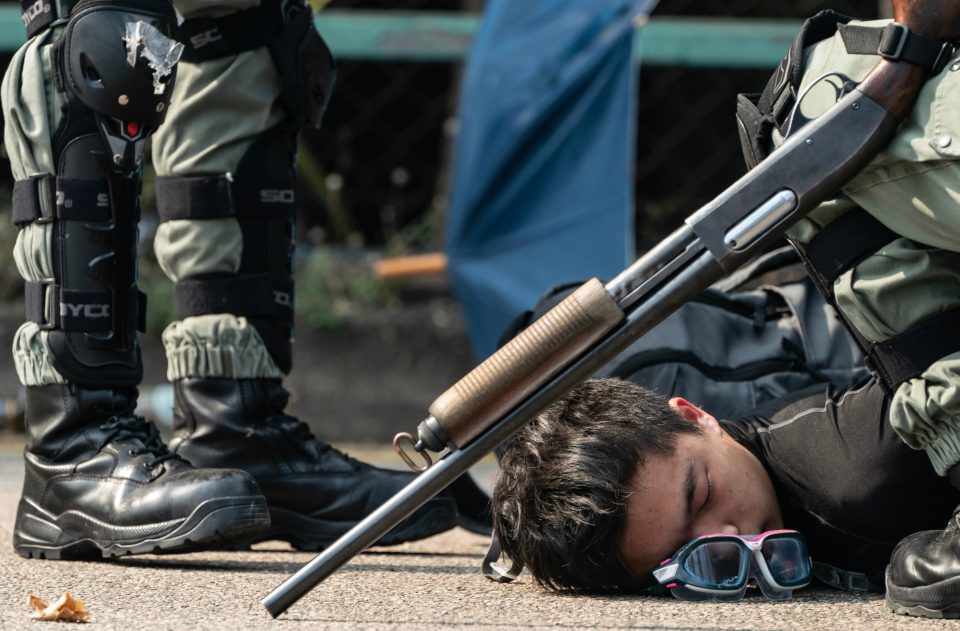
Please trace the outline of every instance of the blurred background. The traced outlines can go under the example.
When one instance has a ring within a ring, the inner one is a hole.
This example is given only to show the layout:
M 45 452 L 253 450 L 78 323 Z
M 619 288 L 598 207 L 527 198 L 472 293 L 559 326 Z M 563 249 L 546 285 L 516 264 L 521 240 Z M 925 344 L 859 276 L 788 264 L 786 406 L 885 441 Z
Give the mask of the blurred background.
M 309 422 L 320 437 L 338 442 L 387 441 L 399 429 L 413 430 L 432 399 L 470 368 L 486 348 L 473 339 L 441 257 L 427 260 L 424 268 L 389 278 L 376 270 L 378 260 L 444 251 L 456 139 L 465 122 L 458 119 L 458 99 L 467 59 L 485 7 L 483 0 L 335 0 L 326 3 L 316 22 L 338 61 L 338 81 L 322 130 L 303 132 L 300 140 L 297 319 L 294 371 L 286 385 L 293 393 L 293 411 Z M 647 24 L 637 30 L 633 72 L 635 142 L 633 164 L 627 166 L 633 198 L 633 248 L 641 253 L 744 172 L 734 118 L 736 93 L 760 91 L 805 17 L 826 8 L 865 19 L 883 16 L 888 3 L 868 0 L 770 2 L 759 0 L 661 0 Z M 152 258 L 152 234 L 156 225 L 150 167 L 146 168 L 140 287 L 149 294 L 148 332 L 143 338 L 146 375 L 142 390 L 144 411 L 164 422 L 170 415 L 159 334 L 173 316 L 172 289 Z M 0 171 L 0 279 L 0 431 L 16 431 L 20 422 L 19 385 L 8 352 L 13 333 L 22 321 L 22 285 L 11 258 L 15 231 L 8 218 L 12 179 L 5 158 Z M 24 37 L 17 5 L 0 4 L 0 63 L 4 68 Z

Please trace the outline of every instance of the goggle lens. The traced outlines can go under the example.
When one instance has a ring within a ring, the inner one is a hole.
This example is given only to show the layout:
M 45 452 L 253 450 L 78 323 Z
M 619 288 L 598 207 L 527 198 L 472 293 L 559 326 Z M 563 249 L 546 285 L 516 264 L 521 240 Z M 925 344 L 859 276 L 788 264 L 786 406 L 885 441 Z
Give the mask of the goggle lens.
M 800 544 L 795 538 L 781 537 L 767 538 L 763 543 L 760 551 L 775 582 L 784 587 L 808 580 L 810 573 L 809 558 Z
M 722 589 L 734 589 L 746 580 L 742 575 L 742 558 L 745 551 L 743 547 L 732 541 L 707 541 L 693 549 L 685 561 L 683 566 L 687 573 L 696 580 L 697 584 Z

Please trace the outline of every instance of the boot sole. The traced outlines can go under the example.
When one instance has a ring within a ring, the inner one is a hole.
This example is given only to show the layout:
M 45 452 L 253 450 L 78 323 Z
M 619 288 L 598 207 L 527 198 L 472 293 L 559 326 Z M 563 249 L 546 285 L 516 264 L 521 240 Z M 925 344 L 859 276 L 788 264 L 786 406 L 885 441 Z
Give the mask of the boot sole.
M 26 558 L 62 560 L 94 560 L 100 558 L 114 558 L 133 554 L 185 552 L 216 547 L 223 541 L 246 537 L 266 530 L 269 526 L 269 515 L 265 498 L 253 498 L 245 496 L 210 499 L 198 505 L 189 516 L 182 519 L 131 526 L 112 526 L 78 511 L 68 511 L 54 516 L 26 498 L 22 498 L 14 535 L 14 546 L 17 553 Z M 89 535 L 90 530 L 82 527 L 86 524 L 107 532 L 107 536 L 94 538 Z M 25 525 L 30 523 L 29 534 Z
M 308 515 L 272 506 L 269 510 L 271 524 L 269 529 L 263 533 L 228 547 L 233 550 L 248 549 L 250 545 L 264 541 L 276 540 L 285 541 L 297 550 L 304 551 L 318 552 L 327 548 L 353 527 L 357 522 L 335 522 L 313 518 Z M 373 545 L 379 546 L 390 546 L 427 538 L 449 530 L 457 525 L 451 521 L 450 512 L 442 507 L 438 507 L 422 515 L 418 514 L 416 521 L 411 523 L 402 522 Z
M 886 578 L 886 592 L 885 601 L 887 605 L 895 614 L 938 619 L 960 619 L 960 604 L 955 597 L 950 596 L 960 594 L 960 577 L 954 577 L 929 585 L 914 587 L 900 587 L 891 583 L 888 570 Z M 942 607 L 939 603 L 945 603 Z

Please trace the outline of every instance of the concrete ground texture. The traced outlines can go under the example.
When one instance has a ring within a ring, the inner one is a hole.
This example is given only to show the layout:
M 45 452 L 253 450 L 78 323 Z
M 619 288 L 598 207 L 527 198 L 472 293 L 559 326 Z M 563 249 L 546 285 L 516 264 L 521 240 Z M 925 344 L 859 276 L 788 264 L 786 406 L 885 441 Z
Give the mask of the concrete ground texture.
M 756 595 L 730 604 L 684 603 L 669 597 L 558 596 L 539 589 L 527 574 L 511 586 L 493 583 L 480 576 L 479 565 L 486 548 L 485 538 L 458 529 L 423 541 L 389 548 L 375 548 L 361 555 L 317 587 L 276 621 L 259 604 L 263 597 L 314 556 L 290 550 L 285 544 L 265 542 L 250 552 L 207 552 L 178 555 L 129 557 L 115 562 L 65 562 L 22 559 L 13 552 L 10 542 L 22 477 L 21 439 L 0 440 L 0 629 L 64 629 L 68 623 L 36 622 L 29 619 L 28 593 L 54 600 L 66 590 L 85 602 L 93 621 L 86 628 L 147 631 L 155 629 L 247 631 L 257 629 L 347 630 L 416 629 L 667 629 L 960 629 L 960 621 L 933 621 L 892 615 L 878 595 L 855 595 L 822 589 L 804 588 L 786 603 L 771 603 Z M 394 466 L 398 458 L 386 450 L 349 449 L 355 455 Z M 495 466 L 489 463 L 473 471 L 482 484 L 488 485 Z

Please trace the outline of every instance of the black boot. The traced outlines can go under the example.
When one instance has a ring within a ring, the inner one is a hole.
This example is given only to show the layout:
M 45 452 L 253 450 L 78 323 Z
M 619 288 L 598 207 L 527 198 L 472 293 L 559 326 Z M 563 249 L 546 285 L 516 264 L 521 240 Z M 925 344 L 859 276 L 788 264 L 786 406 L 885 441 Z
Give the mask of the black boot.
M 886 602 L 895 613 L 930 618 L 960 618 L 960 507 L 958 507 L 944 530 L 925 531 L 912 534 L 901 541 L 894 550 L 886 571 Z M 949 478 L 955 487 L 960 488 L 960 468 L 956 465 L 949 471 Z
M 71 385 L 28 387 L 26 424 L 31 440 L 25 452 L 25 479 L 14 531 L 14 547 L 20 556 L 54 559 L 110 557 L 139 553 L 185 551 L 264 531 L 269 523 L 266 501 L 249 475 L 237 470 L 198 470 L 166 448 L 153 425 L 134 415 L 136 389 L 94 390 Z
M 271 531 L 256 540 L 277 539 L 288 541 L 299 550 L 318 550 L 326 547 L 413 479 L 414 474 L 377 468 L 354 459 L 315 438 L 306 424 L 282 412 L 289 396 L 278 380 L 202 378 L 175 381 L 174 436 L 170 447 L 198 466 L 229 466 L 244 469 L 255 478 L 267 499 L 271 518 Z M 442 495 L 431 500 L 380 540 L 378 545 L 390 545 L 425 538 L 453 528 L 457 524 L 455 508 L 449 497 Z

